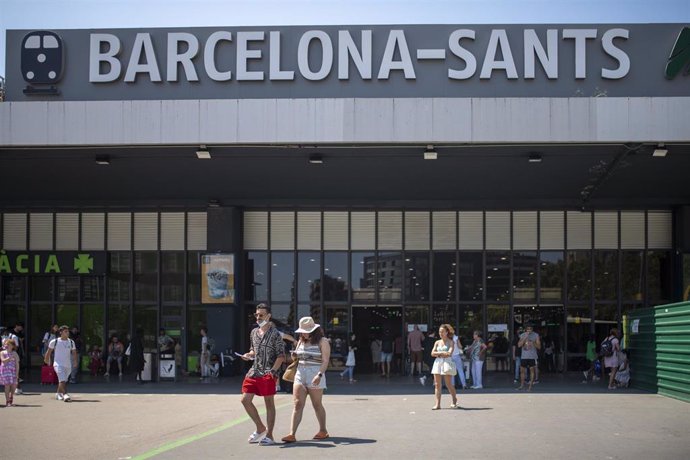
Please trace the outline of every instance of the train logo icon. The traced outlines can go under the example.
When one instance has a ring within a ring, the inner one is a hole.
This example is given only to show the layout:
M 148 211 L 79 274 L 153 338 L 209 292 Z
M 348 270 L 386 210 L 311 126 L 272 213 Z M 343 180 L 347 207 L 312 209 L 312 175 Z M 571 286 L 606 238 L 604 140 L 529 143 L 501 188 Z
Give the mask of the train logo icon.
M 23 90 L 26 95 L 56 95 L 60 92 L 54 85 L 58 83 L 62 77 L 64 65 L 64 57 L 65 53 L 63 41 L 56 33 L 48 31 L 35 31 L 26 35 L 22 41 L 21 58 L 21 70 L 23 78 L 29 85 Z

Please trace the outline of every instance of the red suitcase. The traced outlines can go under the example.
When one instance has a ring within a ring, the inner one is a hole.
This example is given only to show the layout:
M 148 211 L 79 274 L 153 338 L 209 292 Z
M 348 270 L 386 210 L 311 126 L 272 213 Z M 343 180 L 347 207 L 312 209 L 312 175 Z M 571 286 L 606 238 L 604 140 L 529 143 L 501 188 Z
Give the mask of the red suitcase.
M 47 365 L 43 365 L 41 368 L 41 385 L 54 385 L 58 384 L 58 378 L 53 366 Z

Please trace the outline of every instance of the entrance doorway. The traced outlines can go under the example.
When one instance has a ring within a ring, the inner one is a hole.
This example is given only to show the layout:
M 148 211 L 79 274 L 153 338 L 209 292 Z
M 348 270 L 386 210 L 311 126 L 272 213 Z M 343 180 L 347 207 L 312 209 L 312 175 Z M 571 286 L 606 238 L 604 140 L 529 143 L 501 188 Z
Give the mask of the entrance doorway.
M 402 307 L 365 306 L 352 306 L 352 330 L 356 335 L 359 345 L 357 356 L 357 372 L 380 373 L 380 352 L 383 342 L 392 340 L 394 353 L 391 365 L 391 373 L 399 374 L 402 370 L 402 353 L 395 353 L 395 351 L 402 351 L 403 335 Z M 397 348 L 395 341 L 399 341 Z
M 552 373 L 565 371 L 565 349 L 564 345 L 565 335 L 565 325 L 564 308 L 561 304 L 551 306 L 515 306 L 514 311 L 514 331 L 528 324 L 532 324 L 535 330 L 540 336 L 542 344 L 541 350 L 539 350 L 539 368 L 540 372 Z

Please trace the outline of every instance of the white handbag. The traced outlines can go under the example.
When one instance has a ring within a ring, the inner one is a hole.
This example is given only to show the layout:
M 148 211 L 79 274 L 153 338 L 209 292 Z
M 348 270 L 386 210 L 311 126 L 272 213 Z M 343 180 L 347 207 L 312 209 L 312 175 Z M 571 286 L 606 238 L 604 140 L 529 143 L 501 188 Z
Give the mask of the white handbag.
M 354 367 L 355 365 L 355 354 L 353 350 L 350 350 L 347 356 L 346 364 L 345 365 L 349 367 Z

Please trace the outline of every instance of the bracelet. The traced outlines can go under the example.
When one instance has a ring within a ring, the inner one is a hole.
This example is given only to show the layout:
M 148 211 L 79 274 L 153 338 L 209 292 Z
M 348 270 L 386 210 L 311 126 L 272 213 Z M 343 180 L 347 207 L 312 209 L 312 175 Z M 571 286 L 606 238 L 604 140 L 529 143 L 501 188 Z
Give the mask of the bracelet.
M 322 372 L 318 372 L 317 375 L 318 377 L 322 377 L 323 375 L 323 373 Z

